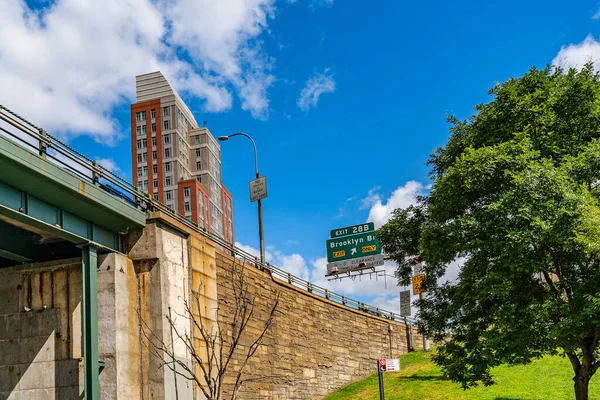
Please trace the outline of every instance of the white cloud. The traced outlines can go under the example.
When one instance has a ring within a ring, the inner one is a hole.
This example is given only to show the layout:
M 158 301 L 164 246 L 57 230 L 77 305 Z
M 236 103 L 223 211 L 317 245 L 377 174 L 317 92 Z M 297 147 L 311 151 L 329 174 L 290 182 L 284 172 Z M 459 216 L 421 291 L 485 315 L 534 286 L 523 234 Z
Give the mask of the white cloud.
M 385 224 L 391 217 L 393 211 L 398 208 L 405 208 L 412 204 L 416 204 L 417 195 L 422 195 L 425 188 L 422 183 L 414 181 L 409 181 L 403 186 L 398 187 L 391 195 L 384 204 L 380 196 L 377 192 L 379 187 L 374 188 L 370 190 L 367 197 L 362 201 L 363 207 L 371 207 L 369 212 L 368 221 L 374 222 L 376 229 Z
M 313 77 L 309 78 L 301 92 L 297 104 L 300 109 L 307 112 L 310 108 L 316 107 L 321 95 L 325 93 L 334 93 L 336 89 L 336 85 L 332 75 L 329 71 L 329 69 L 325 69 L 323 73 L 318 73 Z
M 588 35 L 581 43 L 575 44 L 571 44 L 561 47 L 560 51 L 552 61 L 553 65 L 561 67 L 565 69 L 572 68 L 580 68 L 587 62 L 592 61 L 596 70 L 600 70 L 600 43 L 594 39 L 592 35 Z
M 127 127 L 120 127 L 110 113 L 115 106 L 135 101 L 135 75 L 160 69 L 181 93 L 203 99 L 205 111 L 224 111 L 232 107 L 232 92 L 240 98 L 242 108 L 258 118 L 266 118 L 269 108 L 268 89 L 275 80 L 271 72 L 273 62 L 264 53 L 259 38 L 274 14 L 273 0 L 105 0 L 101 7 L 93 0 L 58 0 L 41 11 L 31 10 L 23 0 L 5 0 L 0 15 L 0 37 L 11 39 L 0 41 L 0 90 L 4 104 L 52 132 L 57 132 L 66 138 L 81 134 L 89 134 L 99 142 L 112 143 L 127 132 Z
M 600 6 L 597 11 L 596 11 L 592 17 L 593 20 L 600 20 Z
M 117 175 L 123 172 L 115 161 L 111 158 L 96 158 L 96 161 L 103 167 Z

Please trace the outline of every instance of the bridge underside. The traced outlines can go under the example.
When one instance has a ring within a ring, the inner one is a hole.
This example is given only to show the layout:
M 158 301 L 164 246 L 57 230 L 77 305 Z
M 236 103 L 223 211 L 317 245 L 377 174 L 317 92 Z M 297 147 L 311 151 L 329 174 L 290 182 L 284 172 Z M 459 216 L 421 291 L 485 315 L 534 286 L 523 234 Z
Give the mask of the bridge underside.
M 98 377 L 99 368 L 98 351 L 97 290 L 97 253 L 123 252 L 123 234 L 145 227 L 146 213 L 133 207 L 125 200 L 112 195 L 105 190 L 97 179 L 86 180 L 86 171 L 73 171 L 70 167 L 58 165 L 57 158 L 50 162 L 51 156 L 44 151 L 37 154 L 9 139 L 0 135 L 0 268 L 56 260 L 81 256 L 82 270 L 82 301 L 84 374 L 85 378 L 84 391 L 86 400 L 99 398 Z M 85 164 L 77 167 L 85 170 Z

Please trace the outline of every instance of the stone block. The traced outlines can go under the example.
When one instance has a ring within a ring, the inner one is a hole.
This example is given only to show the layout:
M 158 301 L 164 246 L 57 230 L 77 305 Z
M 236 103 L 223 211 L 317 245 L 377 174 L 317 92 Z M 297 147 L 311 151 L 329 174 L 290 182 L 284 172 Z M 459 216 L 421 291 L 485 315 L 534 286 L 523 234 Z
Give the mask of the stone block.
M 56 400 L 74 400 L 83 399 L 83 389 L 78 386 L 73 386 L 69 387 L 60 387 L 56 389 Z
M 46 336 L 59 329 L 59 309 L 45 309 L 47 310 L 24 312 L 26 313 L 20 313 L 21 319 L 21 337 Z
M 20 374 L 21 367 L 18 365 L 9 365 L 5 366 L 0 366 L 0 392 L 8 394 L 5 398 L 0 394 L 0 399 L 7 398 L 9 394 L 18 389 L 18 384 L 21 377 L 21 372 Z
M 21 364 L 21 378 L 19 382 L 19 386 L 20 390 L 44 389 L 53 388 L 55 387 L 55 362 L 35 362 L 28 365 L 29 366 Z M 33 398 L 37 399 L 37 397 L 29 397 Z
M 11 339 L 18 338 L 21 333 L 21 313 L 17 313 L 13 314 L 8 314 L 0 315 L 0 339 Z
M 35 400 L 56 400 L 56 392 L 54 388 L 47 388 L 43 389 L 20 390 L 14 400 L 36 399 Z M 10 399 L 12 400 L 12 396 Z
M 52 361 L 56 358 L 55 353 L 55 347 L 56 343 L 54 333 L 46 337 L 42 336 L 26 337 L 20 339 L 19 348 L 19 361 L 21 364 L 25 364 L 33 362 L 39 362 Z
M 56 376 L 56 387 L 78 387 L 80 380 L 80 368 L 84 365 L 77 359 L 67 359 L 63 360 L 59 360 L 55 362 Z
M 19 363 L 19 339 L 14 338 L 8 339 L 0 340 L 0 365 L 10 365 Z
M 7 273 L 3 273 L 0 283 L 0 314 L 18 313 L 20 309 L 21 290 L 19 290 L 21 283 L 21 274 L 18 272 L 9 272 Z

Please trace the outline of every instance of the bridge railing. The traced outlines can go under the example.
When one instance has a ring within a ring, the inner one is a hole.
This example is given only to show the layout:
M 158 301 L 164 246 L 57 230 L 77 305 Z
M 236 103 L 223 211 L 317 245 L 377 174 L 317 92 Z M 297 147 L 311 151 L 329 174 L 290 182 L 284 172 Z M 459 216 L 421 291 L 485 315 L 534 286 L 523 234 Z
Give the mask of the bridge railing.
M 0 105 L 0 120 L 11 126 L 0 126 L 0 134 L 26 146 L 32 153 L 36 153 L 88 182 L 97 185 L 112 195 L 133 206 L 146 211 L 160 211 L 171 216 L 179 222 L 198 232 L 213 241 L 224 249 L 244 262 L 251 263 L 257 268 L 269 271 L 273 277 L 336 303 L 373 315 L 399 322 L 418 323 L 415 319 L 408 317 L 402 317 L 397 313 L 384 310 L 347 297 L 302 279 L 268 263 L 262 263 L 255 255 L 251 254 L 188 220 L 116 174 L 102 166 L 96 161 L 91 159 L 9 109 Z

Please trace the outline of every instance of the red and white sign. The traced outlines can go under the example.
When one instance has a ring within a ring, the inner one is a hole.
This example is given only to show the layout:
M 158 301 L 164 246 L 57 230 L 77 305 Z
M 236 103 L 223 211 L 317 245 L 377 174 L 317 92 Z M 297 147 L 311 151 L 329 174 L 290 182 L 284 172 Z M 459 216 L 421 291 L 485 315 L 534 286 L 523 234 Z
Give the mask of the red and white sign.
M 399 372 L 400 370 L 400 359 L 383 358 L 379 360 L 379 367 L 381 372 Z

